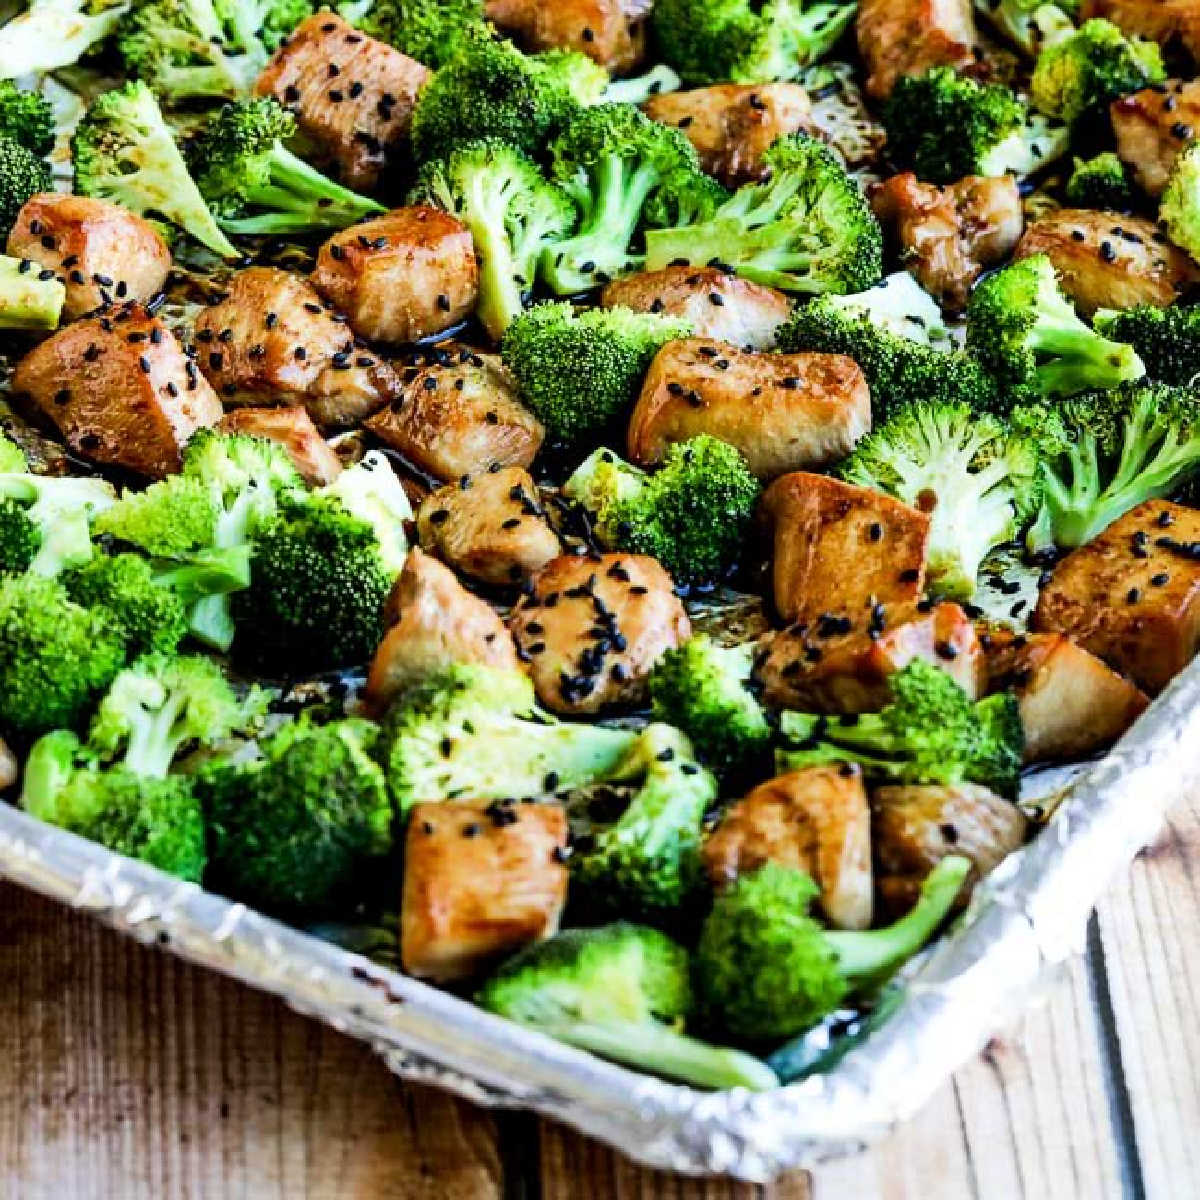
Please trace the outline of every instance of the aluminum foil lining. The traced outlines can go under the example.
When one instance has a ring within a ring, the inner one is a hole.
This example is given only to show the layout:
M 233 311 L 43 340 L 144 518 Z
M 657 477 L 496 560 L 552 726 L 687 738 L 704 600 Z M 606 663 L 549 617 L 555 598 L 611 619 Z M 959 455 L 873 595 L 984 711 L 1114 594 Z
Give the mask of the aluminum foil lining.
M 952 1072 L 1013 1019 L 1055 974 L 1055 966 L 1082 949 L 1087 917 L 1106 884 L 1160 830 L 1167 808 L 1200 777 L 1200 660 L 1181 675 L 1106 757 L 1077 775 L 1047 828 L 985 881 L 959 923 L 911 970 L 903 1004 L 889 1022 L 829 1073 L 769 1092 L 705 1092 L 668 1083 L 610 1064 L 483 1012 L 469 1003 L 112 852 L 0 804 L 0 874 L 93 915 L 121 931 L 281 997 L 292 1007 L 372 1044 L 396 1075 L 445 1088 L 483 1105 L 527 1107 L 571 1125 L 652 1166 L 690 1173 L 723 1173 L 756 1182 L 857 1149 L 921 1107 Z M 1041 784 L 1062 781 L 1052 773 Z

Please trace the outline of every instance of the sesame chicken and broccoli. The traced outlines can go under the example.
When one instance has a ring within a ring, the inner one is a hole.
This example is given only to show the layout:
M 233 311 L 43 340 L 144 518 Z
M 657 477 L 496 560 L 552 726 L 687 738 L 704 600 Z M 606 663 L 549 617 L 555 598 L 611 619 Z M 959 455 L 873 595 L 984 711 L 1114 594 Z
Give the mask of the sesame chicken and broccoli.
M 991 870 L 1038 831 L 1021 798 L 1025 770 L 1104 752 L 1200 648 L 1200 47 L 1137 9 L 1011 0 L 656 0 L 651 4 L 459 0 L 26 0 L 0 30 L 0 253 L 0 791 L 29 816 L 298 924 L 391 920 L 399 961 L 411 976 L 463 990 L 485 1009 L 580 1049 L 696 1087 L 767 1089 L 802 1073 L 808 1038 L 849 1006 L 882 1023 L 902 980 Z

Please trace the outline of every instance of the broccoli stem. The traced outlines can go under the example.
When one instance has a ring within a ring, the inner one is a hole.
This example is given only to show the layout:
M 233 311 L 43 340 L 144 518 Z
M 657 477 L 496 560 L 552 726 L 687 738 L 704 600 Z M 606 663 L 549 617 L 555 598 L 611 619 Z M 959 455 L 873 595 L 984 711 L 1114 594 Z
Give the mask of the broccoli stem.
M 1140 362 L 1132 346 L 1103 338 L 1081 321 L 1070 304 L 1056 295 L 1044 295 L 1039 298 L 1038 316 L 1029 337 L 1030 348 L 1037 353 L 1053 356 L 1050 361 L 1040 364 L 1035 372 L 1039 389 L 1046 395 L 1070 394 L 1087 388 L 1110 389 L 1137 376 Z
M 75 772 L 75 759 L 80 747 L 78 736 L 68 731 L 58 730 L 40 737 L 30 751 L 23 771 L 21 801 L 22 808 L 38 819 L 54 823 L 57 810 L 57 798 Z
M 250 546 L 243 545 L 203 552 L 184 562 L 161 562 L 156 564 L 155 581 L 176 591 L 188 610 L 188 632 L 195 639 L 210 648 L 223 652 L 230 650 L 235 632 L 229 601 L 230 594 L 248 587 L 250 583 Z
M 95 15 L 86 15 L 83 4 L 68 0 L 34 0 L 26 9 L 7 21 L 0 30 L 0 78 L 16 79 L 72 66 L 92 47 L 112 34 L 129 6 L 122 4 Z
M 130 733 L 124 764 L 133 773 L 143 777 L 165 778 L 175 754 L 185 737 L 178 729 L 178 724 L 187 700 L 186 696 L 178 691 L 168 691 L 158 709 L 143 709 L 130 715 Z
M 66 294 L 65 285 L 55 277 L 45 281 L 39 278 L 39 272 L 30 269 L 17 258 L 0 255 L 0 329 L 43 330 L 55 330 L 59 324 Z

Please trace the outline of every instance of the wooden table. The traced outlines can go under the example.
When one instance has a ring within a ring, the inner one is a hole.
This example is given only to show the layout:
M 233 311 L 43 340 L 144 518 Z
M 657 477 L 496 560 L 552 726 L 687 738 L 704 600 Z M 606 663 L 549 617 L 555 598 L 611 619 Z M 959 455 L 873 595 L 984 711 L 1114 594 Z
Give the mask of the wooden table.
M 694 1181 L 648 1171 L 565 1129 L 526 1114 L 487 1113 L 433 1090 L 400 1084 L 360 1045 L 291 1013 L 276 1001 L 123 939 L 86 919 L 9 885 L 0 885 L 0 1194 L 19 1200 L 168 1200 L 180 1197 L 403 1200 L 820 1200 L 959 1200 L 1105 1200 L 1109 1197 L 1200 1198 L 1200 802 L 1199 798 L 1176 813 L 1164 837 L 1114 886 L 1090 928 L 1086 958 L 1071 965 L 1036 1008 L 962 1071 L 917 1118 L 867 1153 L 759 1188 L 722 1181 Z

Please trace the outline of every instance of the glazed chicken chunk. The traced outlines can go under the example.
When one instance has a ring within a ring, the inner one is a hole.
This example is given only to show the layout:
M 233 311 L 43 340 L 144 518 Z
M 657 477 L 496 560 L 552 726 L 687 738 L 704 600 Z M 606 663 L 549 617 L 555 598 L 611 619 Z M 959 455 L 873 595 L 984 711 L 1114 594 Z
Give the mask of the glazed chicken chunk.
M 222 415 L 221 402 L 170 330 L 138 305 L 130 304 L 97 317 L 77 321 L 44 340 L 18 364 L 12 380 L 13 393 L 28 398 L 59 431 L 73 450 L 87 459 L 156 478 L 180 469 L 182 448 L 197 429 L 215 424 Z
M 878 606 L 896 617 L 915 608 L 923 590 L 929 516 L 881 492 L 852 485 L 825 476 L 800 472 L 778 478 L 765 492 L 761 506 L 773 529 L 773 581 L 775 608 L 786 621 L 814 626 L 825 616 L 848 617 L 853 624 L 867 625 Z
M 870 393 L 860 367 L 848 357 L 813 353 L 785 354 L 745 352 L 725 343 L 697 337 L 668 342 L 653 359 L 628 425 L 627 453 L 636 464 L 649 465 L 660 463 L 669 445 L 706 433 L 735 446 L 745 458 L 751 471 L 761 479 L 771 479 L 787 472 L 823 466 L 845 456 L 871 427 Z
M 511 585 L 529 578 L 560 553 L 560 540 L 548 520 L 536 486 L 523 468 L 511 467 L 469 476 L 435 490 L 423 500 L 417 512 L 418 535 L 422 546 L 462 573 L 488 585 Z
M 392 368 L 375 353 L 357 344 L 347 325 L 332 312 L 309 283 L 291 272 L 269 267 L 251 267 L 231 277 L 224 300 L 202 311 L 194 330 L 198 366 L 227 403 L 255 405 L 286 404 L 303 405 L 318 424 L 331 429 L 353 425 L 399 394 L 399 380 Z
M 842 929 L 866 929 L 871 923 L 873 900 L 869 807 L 860 769 L 852 764 L 808 768 L 776 777 L 755 787 L 747 796 L 730 807 L 702 849 L 702 859 L 709 878 L 717 889 L 733 882 L 740 874 L 751 872 L 769 862 L 804 870 L 820 888 L 819 904 L 830 924 Z
M 261 408 L 245 407 L 227 412 L 216 425 L 221 432 L 245 434 L 269 439 L 283 446 L 301 476 L 313 487 L 331 484 L 344 469 L 336 453 L 320 434 L 306 410 L 300 407 L 284 408 Z
M 378 438 L 404 455 L 418 469 L 444 482 L 480 473 L 494 466 L 530 467 L 544 439 L 544 427 L 519 400 L 516 384 L 498 356 L 478 353 L 472 349 L 449 344 L 419 352 L 404 374 L 401 396 L 367 420 L 366 426 Z
M 409 343 L 447 330 L 469 316 L 476 301 L 478 269 L 471 234 L 457 219 L 441 210 L 421 206 L 401 209 L 337 232 L 322 245 L 312 277 L 315 287 L 340 311 L 345 313 L 356 333 L 365 338 L 386 343 Z
M 1200 270 L 1185 253 L 1169 243 L 1152 221 L 1142 218 L 1090 210 L 1060 209 L 1030 224 L 1015 249 L 1016 260 L 1044 253 L 1049 257 L 1059 274 L 1063 288 L 1085 317 L 1102 308 L 1125 308 L 1141 304 L 1166 307 L 1200 277 Z
M 485 0 L 486 18 L 534 51 L 565 49 L 582 53 L 615 73 L 628 72 L 641 62 L 645 48 L 644 20 L 651 8 L 650 0 L 553 0 Z
M 766 350 L 774 347 L 778 328 L 789 316 L 791 303 L 782 292 L 712 267 L 679 266 L 622 276 L 606 286 L 601 295 L 601 305 L 606 308 L 621 306 L 637 311 L 682 318 L 690 322 L 696 337 L 728 343 L 749 350 Z
M 888 97 L 900 76 L 922 74 L 933 67 L 948 66 L 961 69 L 972 66 L 976 60 L 977 33 L 971 0 L 861 0 L 856 19 L 857 45 L 868 69 L 867 92 L 876 99 Z
M 964 308 L 971 288 L 984 269 L 1005 259 L 1015 247 L 1024 227 L 1023 209 L 1015 177 L 989 178 L 969 176 L 943 188 L 920 182 L 912 172 L 893 176 L 870 191 L 872 206 L 881 223 L 894 229 L 905 266 L 925 288 L 951 310 Z
M 808 94 L 802 86 L 788 82 L 753 84 L 723 84 L 654 96 L 642 106 L 652 120 L 679 129 L 695 147 L 705 170 L 730 187 L 764 178 L 763 155 L 778 138 L 797 132 L 816 134 Z
M 106 305 L 128 301 L 144 302 L 162 290 L 172 264 L 172 255 L 154 225 L 123 207 L 99 199 L 58 193 L 41 193 L 30 198 L 20 210 L 7 241 L 7 254 L 15 258 L 25 259 L 56 272 L 67 289 L 62 319 L 72 320 Z
M 1166 187 L 1171 169 L 1178 154 L 1200 128 L 1200 80 L 1172 80 L 1161 86 L 1147 88 L 1114 101 L 1109 109 L 1119 155 L 1133 170 L 1138 184 L 1152 197 L 1159 197 Z M 1200 21 L 1200 7 L 1197 12 Z
M 1150 695 L 1156 694 L 1192 659 L 1200 645 L 1200 566 L 1190 549 L 1200 542 L 1200 511 L 1163 500 L 1148 500 L 1122 516 L 1089 543 L 1073 551 L 1057 565 L 1047 586 L 1041 592 L 1033 621 L 1037 630 L 1063 633 L 1125 675 Z
M 626 554 L 561 556 L 548 563 L 534 578 L 532 587 L 513 611 L 508 622 L 520 654 L 527 663 L 540 702 L 552 711 L 568 714 L 596 713 L 608 705 L 644 701 L 647 675 L 662 653 L 683 643 L 691 634 L 690 622 L 667 573 L 653 558 Z
M 1194 0 L 1083 0 L 1080 12 L 1081 21 L 1097 17 L 1106 18 L 1126 32 L 1152 40 L 1170 48 L 1178 45 L 1188 52 L 1194 60 L 1200 60 L 1200 9 Z
M 273 97 L 295 114 L 300 131 L 320 162 L 336 170 L 342 182 L 354 190 L 370 192 L 378 183 L 391 153 L 406 140 L 417 95 L 430 73 L 424 66 L 383 42 L 364 36 L 335 14 L 323 10 L 304 20 L 282 44 L 255 83 L 255 93 Z
M 565 850 L 568 830 L 565 810 L 556 805 L 495 801 L 447 800 L 416 805 L 411 812 L 406 840 L 401 921 L 401 957 L 405 971 L 414 976 L 444 981 L 469 977 L 496 960 L 556 932 L 568 885 Z

